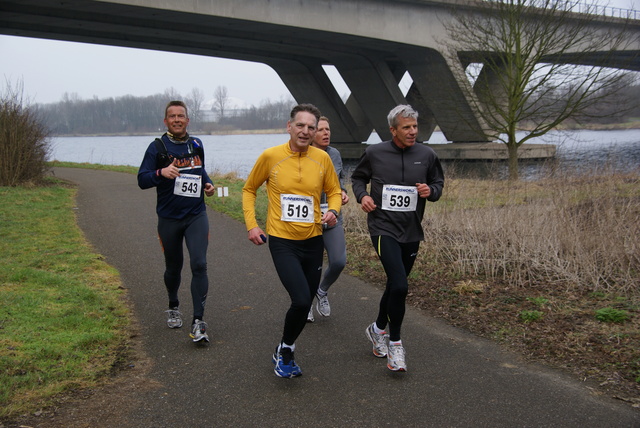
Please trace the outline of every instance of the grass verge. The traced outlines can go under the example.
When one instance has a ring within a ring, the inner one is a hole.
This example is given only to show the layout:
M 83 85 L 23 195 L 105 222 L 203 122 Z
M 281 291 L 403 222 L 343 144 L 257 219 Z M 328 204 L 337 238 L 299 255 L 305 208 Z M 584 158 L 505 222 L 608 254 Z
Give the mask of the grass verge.
M 53 180 L 49 186 L 26 187 L 0 187 L 0 300 L 3 304 L 0 308 L 0 418 L 7 418 L 48 406 L 55 395 L 75 389 L 92 386 L 116 367 L 126 353 L 127 345 L 128 310 L 123 300 L 118 273 L 93 252 L 77 227 L 73 211 L 75 190 Z

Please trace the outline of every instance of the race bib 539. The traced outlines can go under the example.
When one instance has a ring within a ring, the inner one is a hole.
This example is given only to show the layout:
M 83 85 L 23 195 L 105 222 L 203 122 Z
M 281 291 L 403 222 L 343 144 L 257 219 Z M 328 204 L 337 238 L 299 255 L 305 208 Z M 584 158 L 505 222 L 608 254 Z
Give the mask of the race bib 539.
M 415 211 L 417 206 L 418 194 L 416 186 L 409 186 L 391 185 L 387 184 L 383 185 L 382 196 L 382 209 L 390 211 Z

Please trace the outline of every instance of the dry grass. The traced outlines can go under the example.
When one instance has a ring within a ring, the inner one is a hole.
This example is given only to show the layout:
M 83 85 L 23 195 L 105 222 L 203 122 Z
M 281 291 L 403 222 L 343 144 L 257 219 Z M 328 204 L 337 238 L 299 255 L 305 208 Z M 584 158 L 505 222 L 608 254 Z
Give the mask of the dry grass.
M 636 174 L 611 176 L 563 176 L 532 182 L 510 182 L 489 180 L 447 179 L 443 199 L 428 206 L 424 222 L 425 238 L 411 276 L 409 302 L 478 334 L 498 340 L 528 357 L 570 370 L 582 379 L 596 381 L 602 390 L 640 406 L 640 245 L 640 177 Z M 352 273 L 381 286 L 384 282 L 384 274 L 369 241 L 365 215 L 357 203 L 345 206 L 345 227 L 348 235 L 349 267 Z M 602 322 L 595 318 L 596 311 L 606 309 L 605 314 L 616 313 L 626 315 L 626 321 Z
M 441 262 L 453 264 L 457 274 L 463 276 L 471 275 L 506 281 L 515 286 L 531 286 L 539 283 L 561 285 L 572 291 L 584 289 L 630 295 L 638 292 L 638 273 L 640 269 L 640 249 L 636 241 L 640 231 L 640 179 L 636 176 L 600 176 L 602 177 L 550 179 L 533 183 L 519 183 L 511 188 L 505 183 L 454 180 L 451 195 L 446 196 L 442 207 L 432 206 L 425 222 L 426 229 L 438 232 L 431 235 L 427 244 L 438 256 Z M 484 195 L 474 207 L 469 205 L 474 195 Z M 482 188 L 483 184 L 494 188 Z

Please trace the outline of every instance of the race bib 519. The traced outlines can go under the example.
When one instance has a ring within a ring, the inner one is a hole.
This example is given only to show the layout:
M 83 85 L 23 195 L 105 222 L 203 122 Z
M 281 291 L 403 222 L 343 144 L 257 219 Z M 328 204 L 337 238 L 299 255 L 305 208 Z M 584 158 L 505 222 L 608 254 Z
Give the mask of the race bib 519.
M 312 223 L 314 222 L 314 202 L 312 196 L 304 196 L 292 194 L 281 194 L 281 221 L 295 222 Z

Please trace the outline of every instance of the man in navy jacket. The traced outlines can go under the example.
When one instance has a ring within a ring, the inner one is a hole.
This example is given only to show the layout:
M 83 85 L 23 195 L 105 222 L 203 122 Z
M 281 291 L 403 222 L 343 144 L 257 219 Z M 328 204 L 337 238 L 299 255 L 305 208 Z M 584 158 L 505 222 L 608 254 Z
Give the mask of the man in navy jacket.
M 167 128 L 167 132 L 150 144 L 146 151 L 138 172 L 138 184 L 141 189 L 156 187 L 157 197 L 158 233 L 164 254 L 165 262 L 164 282 L 168 293 L 169 307 L 167 311 L 167 325 L 171 328 L 180 328 L 182 324 L 178 294 L 183 264 L 183 240 L 188 248 L 192 273 L 191 289 L 193 308 L 193 315 L 190 336 L 194 342 L 208 342 L 207 326 L 203 319 L 204 311 L 208 290 L 208 282 L 206 257 L 209 237 L 209 225 L 203 196 L 213 196 L 215 188 L 204 167 L 204 152 L 202 142 L 198 139 L 188 135 L 187 128 L 189 121 L 186 105 L 181 101 L 170 101 L 166 107 L 164 122 Z

